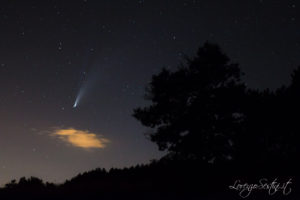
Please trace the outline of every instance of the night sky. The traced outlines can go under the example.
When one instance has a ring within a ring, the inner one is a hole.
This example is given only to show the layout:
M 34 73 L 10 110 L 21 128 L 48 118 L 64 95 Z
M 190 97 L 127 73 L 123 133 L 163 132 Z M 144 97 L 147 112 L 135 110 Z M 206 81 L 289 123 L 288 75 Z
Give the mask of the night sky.
M 61 182 L 79 173 L 99 167 L 124 167 L 148 162 L 152 159 L 161 157 L 164 153 L 158 151 L 157 147 L 145 137 L 145 133 L 150 132 L 131 116 L 134 108 L 148 104 L 143 98 L 145 86 L 151 79 L 151 75 L 159 72 L 162 67 L 173 69 L 183 60 L 184 55 L 193 56 L 200 45 L 207 41 L 218 43 L 234 62 L 238 62 L 245 73 L 244 80 L 251 88 L 276 88 L 288 82 L 291 71 L 300 64 L 300 2 L 289 0 L 218 0 L 94 0 L 51 0 L 21 1 L 1 0 L 0 7 L 0 185 L 20 176 L 37 176 L 47 181 Z

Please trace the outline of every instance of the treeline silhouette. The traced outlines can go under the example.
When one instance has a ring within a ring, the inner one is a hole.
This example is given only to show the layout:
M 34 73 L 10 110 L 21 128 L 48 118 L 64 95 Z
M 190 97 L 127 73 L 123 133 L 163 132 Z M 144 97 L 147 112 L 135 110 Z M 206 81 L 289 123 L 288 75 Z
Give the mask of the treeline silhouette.
M 295 199 L 300 196 L 294 180 L 296 175 L 287 173 L 257 173 L 259 166 L 252 170 L 246 169 L 235 171 L 237 169 L 231 165 L 215 166 L 217 165 L 205 165 L 194 160 L 184 160 L 186 161 L 170 160 L 164 158 L 146 165 L 138 165 L 133 167 L 120 169 L 111 169 L 107 171 L 101 168 L 80 174 L 62 184 L 45 183 L 40 179 L 34 177 L 28 178 L 22 178 L 18 181 L 12 181 L 0 189 L 0 195 L 1 199 L 95 199 L 149 199 L 173 199 L 177 200 L 182 199 L 190 199 L 194 200 L 199 199 L 241 199 L 237 191 L 230 190 L 229 186 L 234 184 L 237 179 L 248 183 L 257 183 L 260 179 L 265 178 L 271 182 L 276 178 L 278 182 L 285 182 L 292 178 L 292 193 L 286 197 L 280 192 L 270 198 L 275 199 Z M 254 191 L 248 199 L 267 199 L 271 196 L 265 191 Z
M 278 182 L 285 182 L 292 178 L 292 194 L 285 196 L 279 192 L 271 199 L 297 199 L 299 195 L 297 175 L 299 167 L 298 160 L 299 135 L 300 129 L 300 67 L 292 73 L 290 84 L 273 91 L 269 90 L 255 90 L 247 87 L 242 80 L 242 73 L 238 64 L 231 62 L 217 44 L 205 43 L 198 51 L 194 58 L 186 57 L 186 63 L 181 65 L 175 70 L 164 69 L 158 74 L 154 75 L 146 90 L 145 98 L 152 102 L 149 106 L 135 109 L 133 115 L 138 120 L 145 126 L 149 127 L 153 130 L 148 136 L 160 149 L 168 152 L 166 156 L 149 164 L 120 169 L 97 169 L 78 175 L 62 184 L 45 183 L 37 178 L 22 178 L 18 181 L 13 180 L 0 190 L 0 199 L 7 199 L 118 199 L 122 198 L 135 199 L 241 199 L 236 191 L 229 190 L 229 185 L 233 184 L 236 179 L 249 183 L 257 183 L 262 178 L 267 178 L 271 183 L 276 177 Z M 271 196 L 265 191 L 254 191 L 248 199 L 265 199 Z
M 203 170 L 207 171 L 208 167 L 203 166 L 194 161 L 188 161 L 182 162 L 163 159 L 159 161 L 152 161 L 152 163 L 145 165 L 138 165 L 130 168 L 116 169 L 113 168 L 108 171 L 100 168 L 78 175 L 62 184 L 44 183 L 42 180 L 35 177 L 27 178 L 22 178 L 18 181 L 13 180 L 0 190 L 1 199 L 60 199 L 117 199 L 121 198 L 136 199 L 197 199 L 202 196 L 208 196 L 213 190 L 220 191 L 219 185 L 215 183 L 208 176 L 204 176 Z M 221 181 L 226 179 L 221 179 Z

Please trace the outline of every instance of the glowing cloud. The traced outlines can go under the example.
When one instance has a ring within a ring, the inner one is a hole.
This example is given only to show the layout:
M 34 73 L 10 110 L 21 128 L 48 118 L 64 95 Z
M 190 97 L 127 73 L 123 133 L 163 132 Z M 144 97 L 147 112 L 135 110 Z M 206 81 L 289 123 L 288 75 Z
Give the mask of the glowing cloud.
M 54 136 L 56 136 L 63 141 L 68 143 L 76 147 L 85 148 L 83 149 L 100 148 L 105 148 L 106 146 L 106 144 L 110 141 L 107 139 L 98 137 L 95 133 L 92 133 L 88 131 L 73 129 L 75 128 L 70 128 L 68 129 L 59 129 L 55 130 L 52 134 Z

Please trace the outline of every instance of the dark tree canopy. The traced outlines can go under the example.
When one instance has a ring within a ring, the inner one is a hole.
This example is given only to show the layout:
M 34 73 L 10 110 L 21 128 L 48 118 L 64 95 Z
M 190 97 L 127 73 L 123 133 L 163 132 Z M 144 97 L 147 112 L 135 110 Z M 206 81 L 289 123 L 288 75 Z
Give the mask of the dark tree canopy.
M 175 71 L 164 69 L 158 74 L 153 76 L 151 81 L 147 89 L 146 98 L 152 102 L 150 106 L 142 108 L 138 108 L 134 110 L 134 117 L 139 120 L 142 124 L 153 129 L 153 133 L 150 134 L 151 140 L 158 144 L 160 150 L 166 150 L 170 153 L 188 158 L 200 159 L 209 162 L 213 162 L 221 160 L 230 160 L 234 154 L 235 135 L 240 132 L 242 119 L 244 115 L 241 113 L 242 101 L 245 91 L 245 85 L 240 81 L 241 73 L 238 64 L 232 63 L 228 57 L 222 52 L 218 45 L 206 43 L 198 51 L 196 57 L 192 58 L 187 58 L 186 64 L 181 66 Z
M 279 168 L 283 165 L 292 166 L 296 165 L 299 153 L 300 139 L 299 141 L 300 122 L 299 118 L 300 108 L 300 69 L 299 67 L 292 73 L 291 82 L 288 86 L 283 86 L 274 91 L 267 89 L 262 91 L 250 89 L 247 89 L 246 95 L 244 100 L 243 113 L 244 113 L 243 130 L 236 138 L 237 160 L 241 163 L 248 165 L 255 165 L 259 164 L 264 166 L 267 168 L 268 166 L 274 168 L 275 166 Z

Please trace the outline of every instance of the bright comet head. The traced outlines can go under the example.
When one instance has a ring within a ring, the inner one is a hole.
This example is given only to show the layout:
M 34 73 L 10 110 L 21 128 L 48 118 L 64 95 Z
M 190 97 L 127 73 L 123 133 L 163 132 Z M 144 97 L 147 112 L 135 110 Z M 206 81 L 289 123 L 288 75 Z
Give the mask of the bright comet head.
M 73 108 L 76 108 L 78 103 L 78 97 L 75 101 L 74 106 L 73 104 Z

